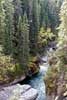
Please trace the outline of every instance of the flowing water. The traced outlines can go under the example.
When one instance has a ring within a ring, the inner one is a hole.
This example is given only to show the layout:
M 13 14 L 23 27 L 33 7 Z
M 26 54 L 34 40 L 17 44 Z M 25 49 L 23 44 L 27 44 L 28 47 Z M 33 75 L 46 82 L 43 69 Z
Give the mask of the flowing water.
M 32 86 L 33 88 L 37 89 L 39 94 L 37 100 L 46 100 L 46 95 L 45 90 L 46 92 L 45 88 L 45 84 L 43 80 L 45 75 L 48 68 L 48 64 L 47 63 L 44 63 L 40 64 L 40 71 L 37 75 L 33 77 L 25 83 L 28 84 Z M 45 57 L 41 58 L 44 60 L 47 58 Z

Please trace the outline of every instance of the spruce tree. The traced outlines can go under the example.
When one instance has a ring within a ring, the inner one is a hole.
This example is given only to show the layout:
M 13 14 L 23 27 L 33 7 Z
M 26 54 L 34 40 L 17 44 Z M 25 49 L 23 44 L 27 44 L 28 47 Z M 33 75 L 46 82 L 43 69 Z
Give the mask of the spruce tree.
M 60 19 L 61 23 L 59 27 L 59 35 L 58 33 L 59 37 L 59 45 L 67 45 L 67 0 L 64 0 L 64 1 L 61 7 L 60 15 Z
M 38 35 L 39 25 L 38 12 L 37 6 L 38 2 L 38 0 L 33 1 L 35 0 L 33 0 L 32 3 L 32 7 L 31 12 L 32 10 L 30 18 L 30 36 L 29 34 L 30 38 L 30 50 L 31 54 L 36 55 L 37 53 L 37 49 Z M 34 50 L 33 48 L 34 46 Z
M 22 9 L 21 8 L 21 4 L 20 0 L 13 0 L 14 12 L 13 16 L 14 24 L 14 33 L 12 35 L 12 49 L 13 47 L 12 52 L 13 56 L 16 60 L 18 58 L 17 55 L 18 57 L 18 52 L 19 38 L 19 21 L 21 18 Z
M 27 74 L 28 69 L 29 57 L 29 26 L 27 16 L 25 12 L 23 17 L 22 24 L 20 19 L 20 22 L 19 27 L 21 34 L 20 33 L 20 38 L 19 43 L 20 41 L 19 46 L 20 49 L 18 50 L 20 50 L 19 55 L 19 60 L 22 62 L 19 62 L 23 64 L 22 65 L 26 74 Z M 21 55 L 22 53 L 22 57 Z
M 26 11 L 25 13 L 21 13 L 23 12 L 23 9 L 21 5 L 21 1 L 17 0 L 19 1 L 15 0 L 13 1 L 14 7 L 14 34 L 12 36 L 12 40 L 13 52 L 13 56 L 15 60 L 15 61 L 19 63 L 21 68 L 23 69 L 25 73 L 27 73 L 28 67 L 27 68 L 28 63 L 29 51 L 29 31 L 28 26 L 29 28 L 28 23 L 28 21 Z
M 3 6 L 4 0 L 0 0 L 0 43 L 2 46 L 4 41 L 3 40 L 5 29 L 5 14 Z
M 5 26 L 4 39 L 4 52 L 7 54 L 11 54 L 12 52 L 12 35 L 14 31 L 13 20 L 13 18 L 14 8 L 11 0 L 5 0 L 4 4 L 5 18 Z
M 40 17 L 40 27 L 44 27 L 45 28 L 50 27 L 50 21 L 48 9 L 48 0 L 45 0 L 41 1 L 40 5 L 41 4 Z

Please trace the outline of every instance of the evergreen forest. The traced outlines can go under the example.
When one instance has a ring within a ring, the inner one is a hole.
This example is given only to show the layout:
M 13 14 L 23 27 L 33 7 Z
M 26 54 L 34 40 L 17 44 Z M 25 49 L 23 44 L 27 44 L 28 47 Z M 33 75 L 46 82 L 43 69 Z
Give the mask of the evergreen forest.
M 0 100 L 67 100 L 67 0 L 0 0 Z

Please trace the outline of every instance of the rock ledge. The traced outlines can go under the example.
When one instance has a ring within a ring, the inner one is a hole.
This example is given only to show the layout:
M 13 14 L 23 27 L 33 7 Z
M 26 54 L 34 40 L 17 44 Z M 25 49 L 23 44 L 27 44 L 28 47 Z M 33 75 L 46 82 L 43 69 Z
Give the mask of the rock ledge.
M 38 91 L 30 86 L 31 85 L 23 85 L 17 84 L 15 85 L 3 88 L 0 92 L 0 100 L 36 100 L 36 99 L 38 95 Z

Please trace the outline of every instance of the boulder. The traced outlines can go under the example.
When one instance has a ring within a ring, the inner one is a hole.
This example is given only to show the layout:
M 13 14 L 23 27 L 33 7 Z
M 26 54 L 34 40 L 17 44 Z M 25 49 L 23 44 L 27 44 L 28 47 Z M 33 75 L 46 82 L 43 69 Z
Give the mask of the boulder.
M 30 86 L 31 85 L 23 85 L 17 84 L 15 85 L 3 88 L 0 92 L 0 100 L 36 100 L 36 99 L 38 95 L 38 91 Z

